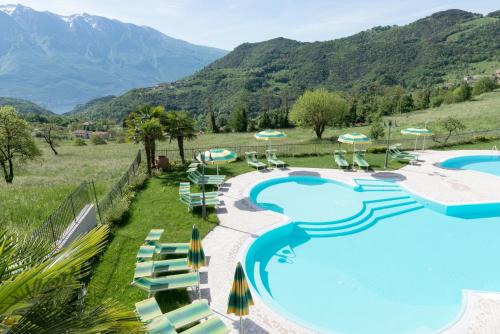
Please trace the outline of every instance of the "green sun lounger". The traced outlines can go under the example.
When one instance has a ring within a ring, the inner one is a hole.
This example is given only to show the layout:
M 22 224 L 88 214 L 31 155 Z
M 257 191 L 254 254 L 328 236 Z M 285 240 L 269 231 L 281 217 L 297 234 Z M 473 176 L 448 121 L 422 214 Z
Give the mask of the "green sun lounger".
M 157 292 L 175 289 L 186 288 L 196 286 L 198 285 L 198 274 L 194 272 L 190 273 L 180 274 L 158 277 L 143 277 L 135 278 L 131 284 L 149 293 L 150 296 L 155 294 Z
M 408 162 L 412 163 L 418 160 L 418 155 L 412 153 L 401 151 L 395 146 L 391 146 L 389 149 L 389 153 L 390 157 L 394 160 Z
M 341 168 L 345 169 L 349 168 L 349 164 L 345 158 L 345 155 L 346 151 L 342 150 L 336 150 L 334 153 L 334 159 L 337 165 Z
M 156 246 L 154 245 L 141 245 L 136 256 L 136 260 L 139 262 L 148 261 L 152 260 L 156 252 Z
M 214 317 L 195 326 L 187 330 L 182 332 L 182 334 L 226 334 L 230 332 L 230 328 L 226 325 L 224 323 L 219 317 Z
M 363 151 L 356 151 L 354 154 L 354 163 L 358 165 L 361 168 L 366 170 L 369 169 L 370 165 L 366 162 L 365 157 L 365 152 Z
M 191 211 L 194 207 L 198 207 L 203 205 L 203 201 L 202 196 L 201 196 L 182 195 L 180 199 L 181 201 L 182 202 L 188 206 L 188 211 Z M 205 196 L 205 205 L 208 206 L 218 206 L 220 203 L 219 198 L 216 196 Z
M 196 184 L 202 184 L 215 185 L 219 188 L 225 181 L 225 177 L 221 178 L 216 177 L 212 175 L 205 175 L 204 177 L 198 172 L 194 173 L 194 172 L 188 174 L 188 179 L 192 182 Z
M 418 160 L 418 154 L 416 153 L 406 151 L 402 151 L 398 148 L 402 145 L 400 144 L 397 144 L 390 146 L 390 149 L 396 154 L 400 156 L 405 156 L 415 158 L 413 159 Z
M 160 240 L 162 233 L 163 235 L 164 229 L 151 229 L 145 239 L 147 245 L 148 244 L 152 244 Z
M 155 246 L 155 253 L 161 255 L 185 255 L 188 253 L 189 249 L 189 243 L 157 243 Z
M 273 164 L 277 168 L 280 166 L 284 167 L 287 164 L 283 161 L 278 159 L 276 155 L 276 151 L 274 150 L 266 150 L 266 157 L 268 164 L 272 166 Z
M 191 268 L 189 267 L 187 258 L 182 258 L 178 259 L 174 259 L 154 261 L 137 262 L 135 266 L 134 278 L 145 277 L 153 277 L 158 274 L 164 273 L 168 273 L 184 271 L 190 271 Z
M 213 175 L 205 174 L 204 177 L 215 180 L 220 180 L 224 181 L 226 179 L 226 175 Z M 202 177 L 203 176 L 202 173 L 197 170 L 191 173 L 198 177 Z
M 190 304 L 164 314 L 162 312 L 155 298 L 150 298 L 135 304 L 137 313 L 142 322 L 148 323 L 163 318 L 167 318 L 174 328 L 178 329 L 197 322 L 203 319 L 205 319 L 212 315 L 213 313 L 208 304 L 207 300 L 197 300 Z
M 267 165 L 257 160 L 256 156 L 257 152 L 253 151 L 251 152 L 245 152 L 246 161 L 248 166 L 251 166 L 257 169 L 257 170 L 260 168 L 266 168 L 267 166 Z

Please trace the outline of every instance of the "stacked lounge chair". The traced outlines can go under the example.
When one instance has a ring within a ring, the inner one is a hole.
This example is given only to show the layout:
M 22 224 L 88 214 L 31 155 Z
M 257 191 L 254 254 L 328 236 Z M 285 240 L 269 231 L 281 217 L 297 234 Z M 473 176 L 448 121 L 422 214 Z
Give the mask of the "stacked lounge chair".
M 270 166 L 274 166 L 277 168 L 280 166 L 284 167 L 287 164 L 283 161 L 278 159 L 276 154 L 276 150 L 272 149 L 268 149 L 270 150 L 266 150 L 266 155 L 267 161 Z
M 215 185 L 219 188 L 225 181 L 226 176 L 224 175 L 206 175 L 208 174 L 203 175 L 199 172 L 197 168 L 193 167 L 187 170 L 188 175 L 188 179 L 192 182 L 196 184 L 202 184 Z
M 147 292 L 150 296 L 160 291 L 198 286 L 198 277 L 197 273 L 193 272 L 157 277 L 156 274 L 189 271 L 190 269 L 187 263 L 187 258 L 154 261 L 154 255 L 186 255 L 189 250 L 189 243 L 160 243 L 159 241 L 164 229 L 152 229 L 149 233 L 145 241 L 146 245 L 140 247 L 136 257 L 137 261 L 132 284 Z
M 335 150 L 334 155 L 334 159 L 336 163 L 339 167 L 343 169 L 347 169 L 349 168 L 349 164 L 346 159 L 345 157 L 346 151 L 344 150 Z
M 193 208 L 198 206 L 202 206 L 203 202 L 203 193 L 190 193 L 190 187 L 186 190 L 185 185 L 181 181 L 179 188 L 180 200 L 188 206 L 188 211 L 192 210 Z M 218 192 L 205 192 L 205 205 L 210 206 L 216 206 L 220 204 L 218 196 Z
M 364 150 L 359 150 L 354 152 L 354 163 L 360 167 L 361 168 L 367 170 L 371 167 L 370 166 L 367 161 L 366 163 L 365 156 L 366 151 Z
M 389 155 L 390 155 L 392 159 L 399 161 L 404 161 L 412 163 L 417 161 L 418 159 L 418 154 L 404 151 L 401 151 L 399 148 L 400 144 L 396 144 L 389 147 Z
M 199 300 L 187 305 L 167 313 L 162 312 L 155 298 L 150 298 L 143 301 L 136 303 L 136 311 L 141 321 L 146 324 L 148 333 L 152 334 L 157 333 L 176 334 L 180 333 L 185 334 L 225 334 L 230 332 L 230 329 L 223 323 L 221 319 L 216 316 L 210 308 L 206 300 Z M 188 326 L 195 325 L 184 331 L 179 332 L 179 329 Z
M 253 167 L 257 169 L 257 170 L 260 168 L 266 168 L 267 166 L 267 165 L 257 160 L 256 156 L 257 152 L 253 151 L 249 152 L 245 152 L 245 154 L 246 160 L 248 165 Z

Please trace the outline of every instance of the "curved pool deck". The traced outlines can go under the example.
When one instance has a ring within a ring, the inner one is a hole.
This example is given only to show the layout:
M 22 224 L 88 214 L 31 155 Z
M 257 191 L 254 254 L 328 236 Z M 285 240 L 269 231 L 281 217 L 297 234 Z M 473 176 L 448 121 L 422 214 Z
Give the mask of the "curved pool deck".
M 268 171 L 257 171 L 243 174 L 228 180 L 222 192 L 221 200 L 223 204 L 216 212 L 221 223 L 203 239 L 203 246 L 209 259 L 209 265 L 202 270 L 201 278 L 202 297 L 208 299 L 212 308 L 233 328 L 233 332 L 237 334 L 238 318 L 226 315 L 227 299 L 236 263 L 243 260 L 249 246 L 257 237 L 270 230 L 289 222 L 289 218 L 280 214 L 255 207 L 250 203 L 249 196 L 250 191 L 255 184 L 273 178 L 302 175 L 315 176 L 332 179 L 354 186 L 356 178 L 398 178 L 402 186 L 416 195 L 444 205 L 491 203 L 500 202 L 500 177 L 468 170 L 453 170 L 441 168 L 439 163 L 449 158 L 466 155 L 492 155 L 491 151 L 466 150 L 468 151 L 432 151 L 420 152 L 420 163 L 416 165 L 408 165 L 396 171 L 379 173 L 349 172 L 333 169 L 298 168 L 276 169 Z M 497 333 L 500 326 L 500 293 L 464 291 L 464 311 L 452 325 L 442 332 L 447 334 L 456 333 Z M 315 333 L 274 311 L 254 294 L 255 305 L 251 309 L 250 314 L 243 322 L 247 333 Z

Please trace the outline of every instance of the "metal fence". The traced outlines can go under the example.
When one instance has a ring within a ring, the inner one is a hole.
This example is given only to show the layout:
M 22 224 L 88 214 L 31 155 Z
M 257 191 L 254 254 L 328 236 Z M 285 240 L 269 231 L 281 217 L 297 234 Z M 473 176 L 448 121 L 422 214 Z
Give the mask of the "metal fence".
M 141 162 L 141 153 L 139 149 L 132 163 L 123 175 L 104 197 L 100 202 L 97 202 L 97 196 L 93 180 L 85 181 L 80 184 L 71 194 L 67 196 L 59 206 L 49 217 L 46 222 L 39 227 L 33 232 L 32 237 L 38 239 L 46 240 L 52 243 L 57 244 L 63 234 L 71 223 L 88 203 L 97 203 L 99 217 L 110 208 L 116 200 L 122 196 L 127 186 L 135 179 Z
M 76 219 L 77 216 L 86 205 L 93 202 L 92 197 L 92 191 L 90 182 L 84 181 L 69 195 L 67 196 L 59 206 L 49 217 L 46 222 L 39 227 L 33 232 L 32 236 L 37 239 L 46 240 L 55 244 L 56 244 L 72 221 Z
M 122 194 L 135 178 L 137 174 L 140 163 L 142 158 L 140 149 L 137 153 L 135 158 L 132 163 L 127 170 L 123 175 L 109 191 L 105 197 L 100 201 L 98 203 L 98 212 L 100 217 L 106 211 L 112 206 L 115 200 L 120 198 L 124 195 Z
M 332 140 L 315 143 L 272 143 L 272 148 L 278 150 L 280 156 L 324 155 L 332 153 L 334 149 L 338 149 L 339 144 L 336 137 L 331 139 Z M 500 129 L 495 130 L 479 131 L 469 132 L 453 135 L 447 140 L 447 144 L 453 144 L 464 143 L 482 137 L 500 137 Z M 244 157 L 245 152 L 255 151 L 259 155 L 265 155 L 265 151 L 270 145 L 256 144 L 254 145 L 227 145 L 223 148 L 236 152 L 239 157 Z M 177 162 L 181 161 L 178 149 L 159 149 L 156 154 L 165 156 L 172 162 Z M 426 148 L 433 148 L 443 146 L 444 139 L 448 136 L 431 136 L 426 139 Z M 393 139 L 390 143 L 400 143 L 404 149 L 409 149 L 414 147 L 415 141 L 415 137 L 409 136 L 408 137 Z M 208 150 L 215 147 L 197 147 L 195 148 L 188 148 L 184 149 L 186 159 L 189 160 L 194 157 L 198 152 Z M 375 149 L 377 148 L 383 150 L 386 146 L 386 139 L 374 140 L 368 148 Z M 421 138 L 419 142 L 422 144 Z

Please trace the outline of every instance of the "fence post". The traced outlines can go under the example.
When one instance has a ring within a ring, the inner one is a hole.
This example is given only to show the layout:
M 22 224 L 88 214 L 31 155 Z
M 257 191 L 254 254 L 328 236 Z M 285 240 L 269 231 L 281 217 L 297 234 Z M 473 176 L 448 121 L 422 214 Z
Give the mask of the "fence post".
M 99 219 L 102 225 L 102 218 L 99 203 L 98 201 L 96 192 L 95 187 L 94 181 L 95 180 L 91 179 L 92 188 L 94 196 L 97 209 L 99 217 Z

